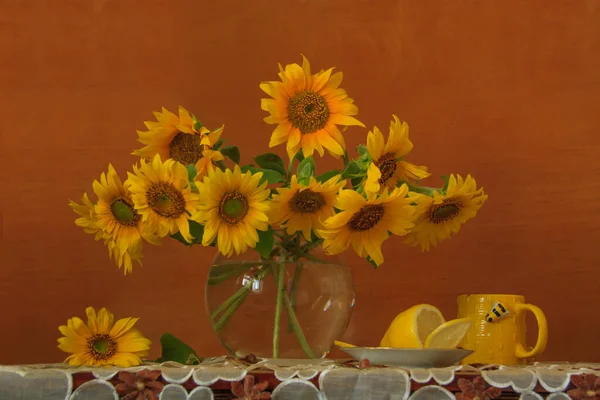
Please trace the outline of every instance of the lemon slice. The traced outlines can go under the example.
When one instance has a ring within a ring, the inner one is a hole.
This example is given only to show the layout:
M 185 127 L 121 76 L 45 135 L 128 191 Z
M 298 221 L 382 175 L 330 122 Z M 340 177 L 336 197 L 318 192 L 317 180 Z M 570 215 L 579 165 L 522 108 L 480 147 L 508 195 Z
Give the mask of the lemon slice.
M 380 343 L 380 347 L 409 348 L 420 348 L 424 347 L 425 342 L 432 332 L 441 325 L 445 323 L 445 319 L 439 309 L 429 304 L 420 304 L 410 308 L 397 315 L 390 325 Z
M 465 337 L 472 324 L 472 320 L 468 318 L 464 318 L 462 319 L 457 319 L 446 322 L 435 329 L 427 338 L 425 342 L 425 348 L 434 348 L 438 349 L 447 348 L 457 348 Z
M 334 342 L 336 346 L 343 348 L 351 348 L 356 347 L 355 345 L 347 343 L 340 341 L 335 340 Z

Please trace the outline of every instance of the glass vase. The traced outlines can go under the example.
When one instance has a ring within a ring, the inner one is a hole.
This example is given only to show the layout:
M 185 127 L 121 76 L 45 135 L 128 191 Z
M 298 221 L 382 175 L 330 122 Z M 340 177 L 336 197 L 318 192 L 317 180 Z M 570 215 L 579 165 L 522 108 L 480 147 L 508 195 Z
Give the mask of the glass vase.
M 263 358 L 324 358 L 347 328 L 354 303 L 354 284 L 350 268 L 338 258 L 325 255 L 320 248 L 312 249 L 311 260 L 303 259 L 292 262 L 273 260 L 264 261 L 253 251 L 229 258 L 219 255 L 214 259 L 208 275 L 206 287 L 206 307 L 214 330 L 223 346 L 232 354 L 238 357 L 244 357 L 251 354 Z

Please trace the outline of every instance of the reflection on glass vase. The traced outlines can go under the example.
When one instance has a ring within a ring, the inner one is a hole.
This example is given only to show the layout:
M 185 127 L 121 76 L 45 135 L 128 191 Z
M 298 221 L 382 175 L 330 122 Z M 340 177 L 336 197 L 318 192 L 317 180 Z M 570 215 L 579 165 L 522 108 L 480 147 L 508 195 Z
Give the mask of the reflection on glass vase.
M 262 261 L 254 251 L 228 258 L 217 254 L 210 269 L 206 287 L 206 305 L 214 330 L 224 347 L 235 356 L 242 357 L 250 354 L 265 358 L 321 358 L 326 356 L 333 346 L 335 340 L 341 337 L 348 325 L 354 303 L 354 288 L 351 270 L 339 258 L 325 255 L 319 247 L 311 251 L 311 260 L 306 259 L 290 262 L 282 262 L 277 258 Z

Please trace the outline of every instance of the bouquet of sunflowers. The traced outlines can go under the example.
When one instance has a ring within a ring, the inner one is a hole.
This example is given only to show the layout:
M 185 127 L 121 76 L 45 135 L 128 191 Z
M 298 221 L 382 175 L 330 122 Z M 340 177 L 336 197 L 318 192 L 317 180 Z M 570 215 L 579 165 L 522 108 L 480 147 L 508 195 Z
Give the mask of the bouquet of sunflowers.
M 124 182 L 111 165 L 93 182 L 94 202 L 84 193 L 81 205 L 72 201 L 68 204 L 79 216 L 75 224 L 105 243 L 111 256 L 126 275 L 132 272 L 134 262 L 141 262 L 143 243 L 157 245 L 166 236 L 190 245 L 215 246 L 225 258 L 253 249 L 261 260 L 281 263 L 316 259 L 312 249 L 320 248 L 327 254 L 340 254 L 351 246 L 357 254 L 376 266 L 383 264 L 382 244 L 392 236 L 402 237 L 405 243 L 426 250 L 458 232 L 462 224 L 475 216 L 487 197 L 471 176 L 451 175 L 444 177 L 445 185 L 439 188 L 424 187 L 420 182 L 431 175 L 425 167 L 406 160 L 412 148 L 408 125 L 393 115 L 387 137 L 375 126 L 367 133 L 366 144 L 358 146 L 355 158 L 348 155 L 343 134 L 348 127 L 366 127 L 357 119 L 358 109 L 341 85 L 342 73 L 329 69 L 313 73 L 307 59 L 303 57 L 302 64 L 279 65 L 279 80 L 260 83 L 260 88 L 270 97 L 261 99 L 261 108 L 268 113 L 264 122 L 275 125 L 268 147 L 286 145 L 287 161 L 274 152 L 257 155 L 250 164 L 241 165 L 239 147 L 226 144 L 222 137 L 224 128 L 209 129 L 193 114 L 180 106 L 177 115 L 165 109 L 154 113 L 157 121 L 145 122 L 146 131 L 138 131 L 138 139 L 146 146 L 132 153 L 140 158 Z M 317 171 L 315 156 L 323 157 L 326 153 L 340 161 L 339 170 Z

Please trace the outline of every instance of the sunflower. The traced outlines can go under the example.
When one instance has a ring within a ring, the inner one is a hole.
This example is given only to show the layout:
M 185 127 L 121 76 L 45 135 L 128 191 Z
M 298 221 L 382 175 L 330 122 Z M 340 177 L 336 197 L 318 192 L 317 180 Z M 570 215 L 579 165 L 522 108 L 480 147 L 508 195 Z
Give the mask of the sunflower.
M 430 176 L 425 166 L 417 166 L 402 159 L 412 150 L 413 145 L 409 138 L 409 132 L 408 125 L 404 122 L 400 122 L 397 116 L 393 115 L 393 120 L 391 121 L 388 139 L 386 143 L 381 131 L 376 127 L 368 133 L 367 144 L 368 153 L 372 157 L 373 161 L 370 165 L 367 174 L 367 179 L 365 185 L 367 191 L 378 193 L 387 188 L 391 190 L 397 186 L 399 181 L 408 180 L 419 180 Z
M 337 125 L 346 126 L 365 126 L 353 116 L 358 114 L 358 109 L 351 99 L 344 90 L 338 87 L 342 81 L 343 75 L 339 72 L 332 75 L 333 68 L 313 74 L 311 74 L 309 61 L 303 56 L 302 66 L 295 64 L 286 65 L 285 69 L 279 64 L 281 82 L 277 81 L 262 82 L 259 87 L 272 98 L 261 99 L 261 108 L 271 114 L 263 120 L 270 124 L 278 124 L 271 137 L 269 146 L 273 147 L 287 141 L 287 151 L 291 160 L 301 148 L 305 157 L 311 156 L 316 149 L 322 157 L 325 149 L 331 154 L 336 157 L 343 155 L 345 151 L 345 141 Z
M 407 234 L 412 225 L 411 218 L 415 209 L 411 204 L 415 198 L 407 196 L 408 192 L 407 184 L 403 184 L 402 186 L 391 191 L 385 190 L 379 195 L 372 194 L 366 199 L 354 190 L 341 190 L 337 198 L 335 207 L 342 211 L 324 221 L 324 229 L 320 230 L 320 235 L 324 239 L 323 248 L 328 254 L 338 254 L 344 251 L 351 244 L 359 256 L 364 257 L 368 256 L 378 265 L 384 262 L 381 246 L 391 233 L 402 236 Z
M 97 218 L 94 209 L 95 205 L 91 201 L 85 192 L 82 198 L 83 205 L 69 200 L 69 205 L 80 217 L 75 220 L 76 225 L 82 227 L 86 233 L 95 235 L 95 240 L 103 239 L 108 249 L 110 259 L 114 258 L 115 262 L 120 269 L 123 265 L 125 274 L 131 272 L 133 268 L 133 261 L 130 252 L 120 253 L 116 242 L 109 234 L 97 227 Z M 134 254 L 133 258 L 137 259 L 140 264 L 141 254 Z
M 86 325 L 79 317 L 74 317 L 68 320 L 67 325 L 60 326 L 59 331 L 65 336 L 58 339 L 58 348 L 63 351 L 72 354 L 64 361 L 75 367 L 83 365 L 92 366 L 112 365 L 120 367 L 130 367 L 142 364 L 142 357 L 147 356 L 151 342 L 142 335 L 137 329 L 133 328 L 139 318 L 127 318 L 121 319 L 114 323 L 114 315 L 102 307 L 97 314 L 92 307 L 87 307 L 86 312 L 88 321 Z
M 477 189 L 475 179 L 468 175 L 465 180 L 459 175 L 450 175 L 446 191 L 438 190 L 433 192 L 433 197 L 426 195 L 420 195 L 416 200 L 417 205 L 414 217 L 415 226 L 406 238 L 406 243 L 413 246 L 420 245 L 423 251 L 430 249 L 430 245 L 436 247 L 438 242 L 449 238 L 460 230 L 462 224 L 475 216 L 487 198 L 482 188 Z
M 270 214 L 269 219 L 272 224 L 284 224 L 286 232 L 290 234 L 301 231 L 306 239 L 310 240 L 312 230 L 318 235 L 318 230 L 323 228 L 322 221 L 334 215 L 334 205 L 337 193 L 346 184 L 344 180 L 340 181 L 340 175 L 334 177 L 323 183 L 319 183 L 315 178 L 311 176 L 308 186 L 299 184 L 295 174 L 291 180 L 291 188 L 277 188 L 278 194 L 273 197 L 270 207 Z
M 217 237 L 217 245 L 220 252 L 229 257 L 234 253 L 239 254 L 245 252 L 249 247 L 254 248 L 259 240 L 257 230 L 264 231 L 268 229 L 268 218 L 266 214 L 269 208 L 268 198 L 271 192 L 267 187 L 267 182 L 260 184 L 262 173 L 251 174 L 250 172 L 241 173 L 240 167 L 236 165 L 233 171 L 228 169 L 224 171 L 217 169 L 196 183 L 200 196 L 200 204 L 199 211 L 191 217 L 194 220 L 205 225 L 202 242 L 205 246 L 211 244 Z
M 134 173 L 128 173 L 128 179 L 125 184 L 131 192 L 135 210 L 141 217 L 148 232 L 158 237 L 162 237 L 179 232 L 188 243 L 194 241 L 189 230 L 188 216 L 196 212 L 198 204 L 198 195 L 193 193 L 189 185 L 187 169 L 181 164 L 170 158 L 163 162 L 159 154 L 156 154 L 151 163 L 147 163 L 142 158 L 140 167 L 134 166 Z
M 80 216 L 80 217 L 75 220 L 75 224 L 83 229 L 85 233 L 91 234 L 95 234 L 95 240 L 98 240 L 107 236 L 107 234 L 97 227 L 97 218 L 94 210 L 95 206 L 89 198 L 88 194 L 84 193 L 82 197 L 82 204 L 77 203 L 69 199 L 69 207 Z
M 143 239 L 158 245 L 158 240 L 152 235 L 144 233 L 141 217 L 135 209 L 130 192 L 123 185 L 113 166 L 109 164 L 107 173 L 102 173 L 99 180 L 93 181 L 93 189 L 98 199 L 94 205 L 85 192 L 82 199 L 83 205 L 70 201 L 69 205 L 80 217 L 74 222 L 83 228 L 86 233 L 94 234 L 96 240 L 103 239 L 109 251 L 109 256 L 114 259 L 119 268 L 124 267 L 124 274 L 132 273 L 132 261 L 136 261 L 141 264 Z
M 213 150 L 213 145 L 219 140 L 223 130 L 223 126 L 211 132 L 204 125 L 197 129 L 198 123 L 188 111 L 180 106 L 178 116 L 169 111 L 163 107 L 161 112 L 154 112 L 157 121 L 148 121 L 144 122 L 149 131 L 138 131 L 138 140 L 147 146 L 135 151 L 131 154 L 150 160 L 158 153 L 163 161 L 171 158 L 184 165 L 195 164 L 199 176 L 205 175 L 214 168 L 214 163 L 225 159 L 219 151 Z

